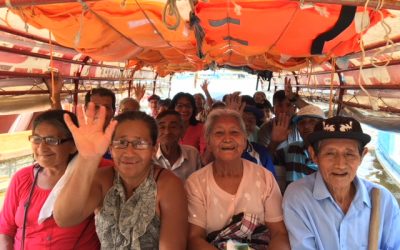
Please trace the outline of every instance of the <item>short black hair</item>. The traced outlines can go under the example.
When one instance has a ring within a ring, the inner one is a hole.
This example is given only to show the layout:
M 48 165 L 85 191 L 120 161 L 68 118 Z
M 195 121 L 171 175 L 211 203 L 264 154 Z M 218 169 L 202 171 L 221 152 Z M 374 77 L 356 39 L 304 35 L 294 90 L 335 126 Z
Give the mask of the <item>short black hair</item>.
M 101 87 L 97 87 L 87 92 L 85 96 L 85 108 L 91 100 L 91 97 L 92 95 L 107 96 L 112 98 L 112 107 L 115 112 L 116 108 L 116 98 L 115 94 L 112 90 L 105 88 Z
M 76 116 L 74 113 L 64 110 L 49 110 L 40 114 L 34 119 L 33 124 L 33 131 L 41 124 L 45 122 L 50 124 L 54 126 L 58 129 L 62 130 L 67 138 L 72 138 L 72 134 L 70 130 L 68 128 L 64 120 L 64 114 L 68 114 L 70 116 L 71 120 L 75 125 L 76 126 L 78 126 L 78 121 Z
M 167 99 L 160 99 L 158 102 L 158 106 L 163 106 L 169 108 L 169 107 L 171 103 L 171 99 L 169 98 L 165 98 Z
M 266 99 L 265 100 L 263 103 L 257 103 L 256 106 L 257 108 L 262 109 L 267 109 L 272 111 L 273 109 L 273 108 L 270 102 Z
M 240 96 L 241 98 L 241 102 L 245 102 L 247 104 L 245 105 L 256 106 L 256 103 L 254 99 L 249 95 L 242 95 Z
M 179 99 L 185 98 L 188 99 L 192 107 L 192 114 L 189 120 L 189 124 L 192 125 L 196 125 L 199 123 L 196 118 L 197 110 L 194 97 L 190 93 L 178 92 L 173 98 L 170 105 L 169 109 L 175 110 L 175 108 Z
M 179 119 L 183 120 L 182 119 L 180 113 L 176 112 L 178 111 L 172 110 L 166 110 L 162 112 L 157 115 L 156 120 L 157 121 L 158 121 L 169 115 L 173 115 L 179 117 Z
M 161 99 L 160 96 L 159 96 L 155 94 L 151 95 L 149 98 L 148 96 L 148 100 L 147 98 L 148 102 L 152 100 L 156 100 L 159 101 Z
M 150 116 L 143 112 L 139 111 L 129 111 L 120 114 L 113 118 L 115 120 L 118 122 L 117 126 L 114 132 L 113 137 L 114 138 L 117 127 L 121 124 L 126 121 L 142 121 L 146 124 L 149 129 L 152 142 L 152 145 L 155 146 L 157 141 L 158 133 L 158 129 L 157 124 L 153 117 Z
M 276 91 L 273 96 L 273 103 L 274 107 L 277 103 L 280 103 L 284 101 L 287 97 L 286 98 L 285 91 L 283 90 L 278 90 L 280 91 Z

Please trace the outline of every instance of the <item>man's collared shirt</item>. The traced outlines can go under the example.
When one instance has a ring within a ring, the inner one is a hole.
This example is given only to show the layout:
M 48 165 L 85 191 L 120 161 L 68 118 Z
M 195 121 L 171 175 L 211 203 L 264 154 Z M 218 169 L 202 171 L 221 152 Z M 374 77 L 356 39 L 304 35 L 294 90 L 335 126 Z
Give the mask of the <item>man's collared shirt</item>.
M 346 214 L 344 214 L 340 207 L 335 201 L 327 188 L 319 171 L 291 184 L 290 184 L 286 190 L 283 201 L 284 217 L 285 223 L 289 233 L 291 248 L 295 250 L 300 249 L 322 249 L 326 250 L 351 249 L 367 249 L 368 245 L 368 239 L 371 211 L 371 192 L 374 187 L 381 190 L 380 208 L 381 214 L 379 232 L 378 249 L 400 249 L 400 218 L 399 205 L 393 196 L 388 190 L 381 186 L 368 181 L 361 178 L 355 177 L 354 182 L 356 189 L 356 194 Z
M 156 155 L 153 159 L 154 163 L 162 167 L 170 170 L 176 174 L 180 179 L 185 180 L 195 171 L 201 168 L 201 161 L 199 153 L 197 149 L 191 146 L 187 145 L 179 145 L 181 153 L 180 157 L 179 157 L 175 163 L 171 166 L 167 158 L 163 154 L 159 145 Z

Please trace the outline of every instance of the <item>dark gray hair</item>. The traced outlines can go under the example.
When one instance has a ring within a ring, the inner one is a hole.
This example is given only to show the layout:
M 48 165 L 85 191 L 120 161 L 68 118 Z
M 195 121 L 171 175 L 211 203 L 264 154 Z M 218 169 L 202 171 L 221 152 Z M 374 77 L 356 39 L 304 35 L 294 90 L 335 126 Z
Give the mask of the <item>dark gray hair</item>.
M 234 110 L 225 108 L 218 108 L 220 109 L 215 109 L 210 112 L 207 117 L 204 127 L 206 141 L 208 142 L 210 138 L 212 130 L 213 130 L 217 121 L 221 118 L 225 118 L 227 117 L 235 119 L 239 124 L 239 126 L 245 137 L 246 137 L 246 133 L 247 134 L 245 125 L 240 113 Z
M 126 121 L 140 121 L 144 122 L 149 130 L 151 139 L 152 141 L 152 145 L 155 146 L 157 141 L 158 133 L 158 129 L 157 124 L 154 118 L 141 111 L 129 111 L 124 113 L 120 114 L 115 117 L 114 116 L 114 120 L 118 121 L 118 123 L 116 127 L 113 135 L 112 138 L 114 138 L 115 134 L 115 132 L 120 124 L 121 124 Z
M 76 116 L 74 113 L 64 110 L 47 110 L 36 117 L 33 122 L 33 125 L 32 134 L 38 126 L 43 123 L 47 123 L 52 125 L 58 129 L 59 130 L 63 132 L 67 139 L 68 138 L 72 138 L 72 134 L 70 130 L 68 128 L 64 120 L 64 114 L 68 114 L 70 117 L 74 125 L 78 127 L 78 121 Z

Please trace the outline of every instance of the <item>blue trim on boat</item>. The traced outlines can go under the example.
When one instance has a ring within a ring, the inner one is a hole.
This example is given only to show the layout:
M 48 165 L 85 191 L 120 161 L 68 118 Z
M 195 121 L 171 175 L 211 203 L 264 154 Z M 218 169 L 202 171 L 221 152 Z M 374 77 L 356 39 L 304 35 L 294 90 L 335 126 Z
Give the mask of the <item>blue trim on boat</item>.
M 399 155 L 400 149 L 400 134 L 391 132 L 379 131 L 378 134 L 378 140 L 376 150 L 376 155 L 378 160 L 386 171 L 389 174 L 393 177 L 396 182 L 400 185 L 400 153 Z

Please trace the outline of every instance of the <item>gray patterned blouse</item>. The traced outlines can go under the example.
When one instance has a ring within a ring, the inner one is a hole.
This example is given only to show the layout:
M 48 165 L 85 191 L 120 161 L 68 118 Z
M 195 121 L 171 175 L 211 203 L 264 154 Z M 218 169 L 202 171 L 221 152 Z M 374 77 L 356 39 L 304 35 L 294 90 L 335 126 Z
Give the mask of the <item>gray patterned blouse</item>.
M 154 167 L 152 166 L 149 175 L 144 182 L 142 182 L 131 197 L 127 201 L 126 199 L 123 185 L 118 173 L 115 173 L 114 182 L 104 199 L 102 208 L 95 218 L 96 226 L 96 231 L 100 240 L 101 245 L 101 249 L 136 250 L 145 250 L 158 249 L 160 229 L 160 220 L 156 213 L 156 203 L 157 187 L 153 175 L 153 171 Z

